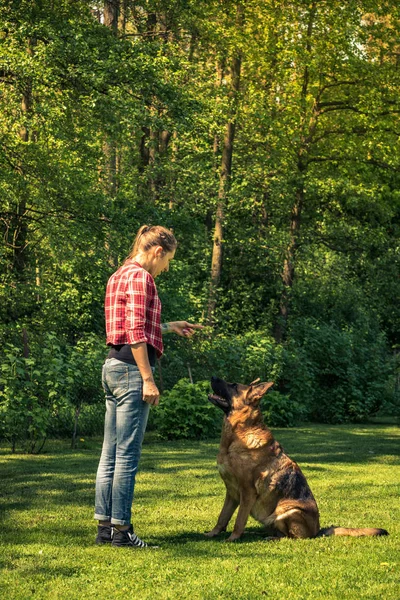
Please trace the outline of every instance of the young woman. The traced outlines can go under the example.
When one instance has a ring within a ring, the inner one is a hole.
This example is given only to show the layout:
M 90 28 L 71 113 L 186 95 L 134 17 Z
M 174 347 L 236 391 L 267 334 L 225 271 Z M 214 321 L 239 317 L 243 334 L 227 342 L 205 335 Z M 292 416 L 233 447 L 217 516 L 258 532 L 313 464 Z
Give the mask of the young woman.
M 175 253 L 177 242 L 172 232 L 161 226 L 150 227 L 145 225 L 138 230 L 131 253 L 121 268 L 110 277 L 106 288 L 105 310 L 107 341 L 110 351 L 103 367 L 102 382 L 106 397 L 106 410 L 103 446 L 96 481 L 95 519 L 99 521 L 96 543 L 101 544 L 111 543 L 116 546 L 143 548 L 148 545 L 134 533 L 131 521 L 131 510 L 136 475 L 150 406 L 159 404 L 159 393 L 153 377 L 156 358 L 163 354 L 162 334 L 172 332 L 184 337 L 190 337 L 201 325 L 180 321 L 161 324 L 161 306 L 154 280 L 161 273 L 168 270 Z

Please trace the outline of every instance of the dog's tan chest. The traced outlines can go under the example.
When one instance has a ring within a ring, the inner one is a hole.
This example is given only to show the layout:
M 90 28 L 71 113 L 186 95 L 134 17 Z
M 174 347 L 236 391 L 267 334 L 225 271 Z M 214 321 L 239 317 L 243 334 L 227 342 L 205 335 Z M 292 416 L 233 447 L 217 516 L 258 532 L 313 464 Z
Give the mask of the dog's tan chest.
M 235 498 L 239 498 L 240 494 L 240 486 L 238 481 L 233 471 L 228 457 L 219 455 L 217 462 L 217 467 L 220 475 L 225 484 L 227 489 L 231 496 Z

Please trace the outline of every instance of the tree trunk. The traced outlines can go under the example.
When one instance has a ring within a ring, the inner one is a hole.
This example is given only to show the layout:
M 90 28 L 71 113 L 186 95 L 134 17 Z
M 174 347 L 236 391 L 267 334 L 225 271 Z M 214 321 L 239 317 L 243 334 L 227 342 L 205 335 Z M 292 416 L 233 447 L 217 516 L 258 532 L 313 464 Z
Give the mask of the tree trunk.
M 11 242 L 13 250 L 13 265 L 18 274 L 19 281 L 26 281 L 26 265 L 27 259 L 26 252 L 28 233 L 28 228 L 25 216 L 27 201 L 27 192 L 23 192 L 16 208 L 16 215 L 13 219 L 13 223 L 11 228 L 13 232 Z M 19 135 L 22 142 L 28 143 L 30 139 L 30 132 L 28 126 L 28 121 L 32 111 L 32 81 L 29 76 L 22 82 L 23 88 L 23 92 L 21 101 L 22 123 Z M 29 38 L 27 50 L 28 55 L 32 56 L 34 52 L 35 41 Z
M 112 30 L 116 36 L 118 32 L 118 22 L 120 11 L 120 0 L 104 0 L 104 25 Z
M 285 257 L 281 276 L 283 284 L 283 288 L 280 299 L 278 317 L 275 324 L 274 331 L 274 337 L 277 343 L 281 343 L 285 335 L 290 303 L 290 296 L 295 274 L 295 259 L 298 246 L 298 237 L 300 229 L 302 212 L 304 201 L 304 189 L 301 182 L 296 191 L 296 200 L 292 209 L 290 224 L 290 238 Z
M 216 85 L 218 89 L 222 86 L 226 68 L 226 62 L 225 57 L 221 57 L 223 58 L 217 60 L 216 65 Z M 214 136 L 213 149 L 213 166 L 216 172 L 218 171 L 218 165 L 220 146 L 220 136 L 216 132 Z M 216 98 L 216 103 L 218 104 L 220 100 L 220 96 L 218 94 Z
M 300 128 L 301 139 L 297 157 L 297 170 L 298 180 L 295 190 L 295 199 L 291 213 L 289 231 L 289 243 L 286 250 L 281 276 L 283 286 L 279 303 L 279 310 L 275 324 L 273 334 L 277 343 L 281 343 L 285 338 L 290 307 L 292 289 L 295 276 L 295 265 L 302 214 L 304 206 L 304 176 L 307 166 L 306 156 L 318 118 L 316 103 L 308 121 L 307 98 L 309 83 L 309 70 L 307 64 L 304 69 L 303 80 L 300 98 L 302 113 Z M 307 39 L 306 46 L 307 54 L 311 53 L 311 39 L 316 10 L 316 2 L 311 3 L 307 29 Z
M 103 149 L 105 165 L 105 187 L 107 192 L 111 197 L 115 197 L 117 190 L 117 153 L 116 142 L 110 138 L 104 142 Z
M 151 198 L 154 197 L 154 188 L 153 173 L 149 173 L 149 168 L 153 169 L 156 157 L 155 140 L 155 132 L 149 127 L 143 125 L 142 130 L 143 133 L 140 139 L 139 150 L 139 164 L 138 169 L 140 174 L 144 174 L 147 170 L 148 180 L 146 185 Z M 150 38 L 155 34 L 157 26 L 157 14 L 154 12 L 148 12 L 146 20 L 146 30 L 144 33 Z M 150 113 L 152 109 L 151 103 L 146 102 L 146 108 Z M 141 191 L 140 189 L 139 189 L 139 196 Z
M 80 404 L 75 408 L 74 424 L 73 437 L 72 435 L 71 447 L 73 450 L 76 446 L 76 441 L 78 426 L 78 422 L 81 409 L 81 404 Z
M 110 137 L 105 142 L 103 147 L 105 163 L 105 172 L 106 188 L 111 197 L 115 197 L 117 190 L 117 146 L 115 140 Z M 104 25 L 110 29 L 116 37 L 118 33 L 118 27 L 120 12 L 120 0 L 104 0 Z
M 149 163 L 150 154 L 149 149 L 146 143 L 149 137 L 150 133 L 150 129 L 147 127 L 142 127 L 143 134 L 140 139 L 139 152 L 140 158 L 138 170 L 142 174 Z
M 223 232 L 224 206 L 222 200 L 218 202 L 216 212 L 214 233 L 212 259 L 209 298 L 208 304 L 207 323 L 209 325 L 213 325 L 214 321 L 214 314 L 216 306 L 218 285 L 220 281 L 222 266 L 222 254 Z
M 175 130 L 172 135 L 171 152 L 171 157 L 170 159 L 171 163 L 170 178 L 169 185 L 171 190 L 176 189 L 174 184 L 176 179 L 174 165 L 176 161 L 176 157 L 178 152 L 177 131 Z M 168 206 L 170 211 L 172 211 L 174 207 L 175 199 L 173 194 L 171 192 L 169 199 Z
M 129 0 L 120 0 L 120 4 L 118 18 L 118 30 L 124 34 L 125 34 L 126 30 L 126 26 L 128 18 L 129 12 Z
M 34 439 L 29 440 L 30 433 L 29 435 L 30 428 L 32 424 L 32 401 L 30 395 L 25 409 L 28 415 L 27 420 L 28 425 L 26 428 L 26 438 L 25 442 L 27 446 L 30 440 L 30 452 L 33 454 L 36 443 Z M 26 328 L 23 328 L 23 353 L 24 359 L 28 359 L 30 354 L 29 342 L 28 335 Z M 29 367 L 28 368 L 25 362 L 25 378 L 28 383 L 29 380 Z
M 155 171 L 156 163 L 156 158 L 159 153 L 159 132 L 153 129 L 150 129 L 149 159 L 149 169 L 150 167 L 148 183 L 149 195 L 152 201 L 155 201 L 158 193 L 158 185 L 157 176 Z
M 235 134 L 238 94 L 240 87 L 241 61 L 241 55 L 238 51 L 232 60 L 231 69 L 231 91 L 230 93 L 231 105 L 230 117 L 227 123 L 223 143 L 219 180 L 218 199 L 216 211 L 212 258 L 210 283 L 207 316 L 207 321 L 210 326 L 214 323 L 214 316 L 217 303 L 217 293 L 222 271 L 223 247 L 223 229 L 225 205 L 230 183 L 232 167 L 233 146 Z M 237 27 L 243 27 L 244 15 L 243 6 L 239 5 L 237 9 L 236 21 Z M 218 150 L 218 140 L 214 138 L 214 146 L 213 151 L 215 156 Z

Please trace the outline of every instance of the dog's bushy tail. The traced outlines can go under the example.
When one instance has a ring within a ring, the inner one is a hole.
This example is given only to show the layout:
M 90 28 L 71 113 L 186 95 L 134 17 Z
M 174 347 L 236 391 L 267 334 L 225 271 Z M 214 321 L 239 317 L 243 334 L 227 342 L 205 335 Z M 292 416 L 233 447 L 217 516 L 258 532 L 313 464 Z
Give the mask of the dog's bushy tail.
M 332 525 L 331 527 L 323 528 L 319 531 L 316 537 L 334 536 L 350 536 L 354 537 L 373 536 L 386 536 L 390 534 L 385 529 L 379 528 L 351 528 L 337 527 Z

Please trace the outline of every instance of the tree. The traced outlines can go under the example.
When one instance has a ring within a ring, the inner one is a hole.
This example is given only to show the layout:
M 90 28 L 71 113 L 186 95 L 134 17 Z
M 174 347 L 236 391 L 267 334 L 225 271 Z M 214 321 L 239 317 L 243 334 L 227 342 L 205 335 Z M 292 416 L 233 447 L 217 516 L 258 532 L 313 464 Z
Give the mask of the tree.
M 208 311 L 207 319 L 211 325 L 213 322 L 217 298 L 217 291 L 221 276 L 223 249 L 223 227 L 226 198 L 228 193 L 232 169 L 233 148 L 234 144 L 236 123 L 236 117 L 238 109 L 238 99 L 240 87 L 241 64 L 242 60 L 240 46 L 234 46 L 231 57 L 229 93 L 229 112 L 222 144 L 221 167 L 220 165 L 218 196 L 215 218 L 215 226 L 213 244 Z M 244 6 L 238 2 L 236 9 L 236 15 L 235 24 L 236 34 L 240 35 L 243 27 L 244 17 Z M 223 68 L 219 67 L 222 77 L 224 76 Z M 214 153 L 218 150 L 215 148 Z

